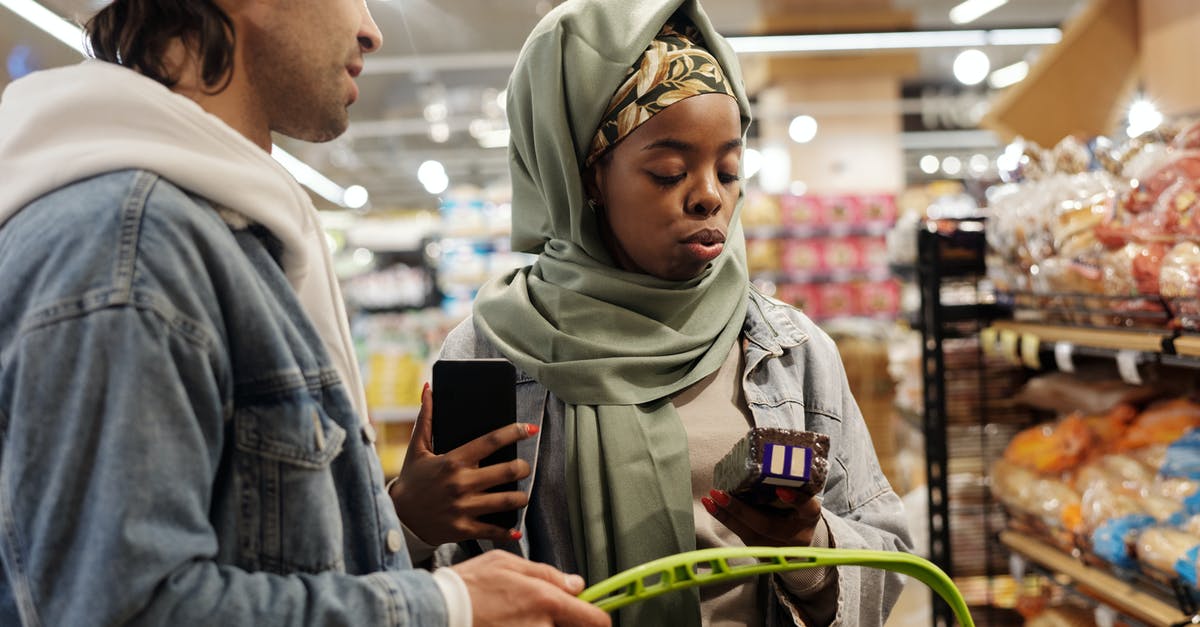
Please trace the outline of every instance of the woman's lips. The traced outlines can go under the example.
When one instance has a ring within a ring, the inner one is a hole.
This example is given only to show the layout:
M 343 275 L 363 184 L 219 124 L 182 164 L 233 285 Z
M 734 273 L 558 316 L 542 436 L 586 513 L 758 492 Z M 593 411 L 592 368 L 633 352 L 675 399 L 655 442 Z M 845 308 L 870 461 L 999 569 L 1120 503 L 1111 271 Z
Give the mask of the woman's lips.
M 708 262 L 720 255 L 724 248 L 725 236 L 723 232 L 713 229 L 703 229 L 693 233 L 683 241 L 685 248 L 693 257 L 702 262 Z
M 685 242 L 685 249 L 695 258 L 700 261 L 707 262 L 711 261 L 722 253 L 724 246 L 724 242 L 704 243 L 695 241 Z

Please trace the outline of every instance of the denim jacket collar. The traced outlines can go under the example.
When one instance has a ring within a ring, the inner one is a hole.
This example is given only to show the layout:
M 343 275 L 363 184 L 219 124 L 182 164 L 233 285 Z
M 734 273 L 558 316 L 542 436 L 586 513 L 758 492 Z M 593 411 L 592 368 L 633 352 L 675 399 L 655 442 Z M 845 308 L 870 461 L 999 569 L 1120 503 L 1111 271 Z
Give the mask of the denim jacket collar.
M 763 295 L 752 288 L 749 293 L 750 304 L 743 326 L 743 336 L 751 343 L 777 357 L 783 355 L 785 350 L 802 344 L 809 340 L 809 336 L 796 325 L 786 306 Z

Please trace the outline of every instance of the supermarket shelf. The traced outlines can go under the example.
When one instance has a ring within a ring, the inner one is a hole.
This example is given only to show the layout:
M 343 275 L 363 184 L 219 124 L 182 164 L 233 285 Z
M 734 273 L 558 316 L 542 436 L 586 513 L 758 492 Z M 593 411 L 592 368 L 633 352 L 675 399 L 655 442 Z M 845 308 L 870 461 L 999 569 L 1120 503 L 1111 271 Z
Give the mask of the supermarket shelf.
M 1177 355 L 1189 357 L 1200 357 L 1200 336 L 1182 336 L 1174 339 L 1173 342 L 1175 352 Z
M 893 228 L 893 224 L 885 222 L 874 223 L 782 226 L 766 225 L 744 226 L 745 237 L 751 239 L 804 239 L 827 238 L 855 236 L 884 236 Z
M 1054 547 L 1028 535 L 1009 530 L 1000 532 L 1001 543 L 1026 559 L 1067 578 L 1068 584 L 1078 591 L 1124 615 L 1154 627 L 1168 627 L 1181 624 L 1192 624 L 1192 617 L 1187 616 L 1174 606 L 1126 582 L 1098 569 L 1092 568 Z
M 1007 320 L 993 322 L 992 327 L 998 331 L 1012 331 L 1024 336 L 1034 336 L 1044 343 L 1066 342 L 1078 346 L 1110 350 L 1133 350 L 1150 353 L 1162 353 L 1165 343 L 1173 336 L 1169 331 L 1097 329 L 1081 327 L 1052 325 L 1037 323 L 1029 323 Z

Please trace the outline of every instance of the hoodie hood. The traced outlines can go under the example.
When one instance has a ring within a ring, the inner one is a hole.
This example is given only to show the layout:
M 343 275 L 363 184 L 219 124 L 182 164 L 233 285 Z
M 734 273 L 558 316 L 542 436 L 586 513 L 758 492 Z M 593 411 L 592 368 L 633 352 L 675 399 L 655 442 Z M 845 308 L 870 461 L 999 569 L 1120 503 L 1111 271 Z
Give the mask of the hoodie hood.
M 193 101 L 129 69 L 103 61 L 87 60 L 77 65 L 35 73 L 11 83 L 0 97 L 0 172 L 4 172 L 4 184 L 0 186 L 0 226 L 34 200 L 54 190 L 103 173 L 134 168 L 155 172 L 177 186 L 268 229 L 283 244 L 282 268 L 306 312 L 318 330 L 360 416 L 366 420 L 366 405 L 342 299 L 314 204 L 293 177 L 265 151 Z

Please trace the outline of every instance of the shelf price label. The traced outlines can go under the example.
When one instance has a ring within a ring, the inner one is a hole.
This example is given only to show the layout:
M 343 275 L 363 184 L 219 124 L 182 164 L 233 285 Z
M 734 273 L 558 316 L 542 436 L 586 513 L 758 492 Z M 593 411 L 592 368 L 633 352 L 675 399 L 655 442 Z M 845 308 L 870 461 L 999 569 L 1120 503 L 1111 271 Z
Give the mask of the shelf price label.
M 1131 385 L 1142 385 L 1143 381 L 1138 370 L 1138 366 L 1141 356 L 1140 352 L 1135 350 L 1119 350 L 1116 355 L 1116 359 L 1118 370 L 1122 380 Z
M 1022 363 L 1018 352 L 1020 336 L 1016 331 L 1008 329 L 1001 329 L 999 335 L 999 351 L 1001 355 L 1011 363 L 1018 366 Z
M 1058 370 L 1065 373 L 1075 373 L 1075 368 L 1073 358 L 1074 346 L 1069 342 L 1056 342 L 1054 348 L 1054 353 L 1056 365 Z
M 1040 370 L 1041 366 L 1039 353 L 1041 341 L 1038 336 L 1031 334 L 1026 334 L 1021 336 L 1020 341 L 1020 350 L 1021 362 L 1027 367 L 1034 370 Z
M 980 331 L 980 343 L 982 351 L 985 356 L 991 356 L 996 353 L 997 331 L 994 327 L 989 326 Z

